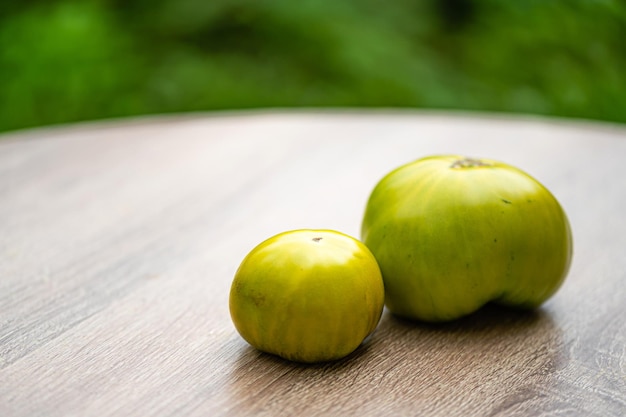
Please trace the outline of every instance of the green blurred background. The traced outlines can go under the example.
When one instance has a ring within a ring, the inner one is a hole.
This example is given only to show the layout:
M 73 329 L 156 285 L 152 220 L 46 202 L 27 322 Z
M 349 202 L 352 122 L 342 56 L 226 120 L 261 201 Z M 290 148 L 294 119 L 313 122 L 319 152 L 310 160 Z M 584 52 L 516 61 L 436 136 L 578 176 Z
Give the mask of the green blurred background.
M 525 113 L 626 122 L 626 2 L 622 0 L 520 1 L 508 0 L 303 0 L 299 1 L 227 0 L 13 0 L 0 5 L 0 131 L 69 122 L 146 114 L 266 107 L 405 107 Z

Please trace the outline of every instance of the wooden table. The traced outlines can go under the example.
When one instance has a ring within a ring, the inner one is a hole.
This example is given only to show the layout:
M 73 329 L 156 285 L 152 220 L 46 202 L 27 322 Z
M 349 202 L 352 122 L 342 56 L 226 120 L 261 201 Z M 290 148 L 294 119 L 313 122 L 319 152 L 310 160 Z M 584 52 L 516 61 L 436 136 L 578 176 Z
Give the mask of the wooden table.
M 626 407 L 626 128 L 602 124 L 460 114 L 369 112 L 262 112 L 151 118 L 28 131 L 0 136 L 0 416 L 142 416 L 298 415 L 573 416 L 625 416 Z M 375 333 L 355 354 L 335 363 L 304 366 L 252 350 L 237 334 L 228 315 L 228 294 L 233 274 L 246 253 L 263 240 L 281 231 L 303 228 L 331 228 L 358 237 L 365 202 L 374 184 L 391 169 L 424 155 L 450 153 L 499 159 L 525 169 L 551 189 L 567 211 L 574 231 L 575 253 L 571 273 L 560 291 L 536 312 L 522 313 L 489 307 L 464 320 L 437 326 L 402 321 L 385 312 Z

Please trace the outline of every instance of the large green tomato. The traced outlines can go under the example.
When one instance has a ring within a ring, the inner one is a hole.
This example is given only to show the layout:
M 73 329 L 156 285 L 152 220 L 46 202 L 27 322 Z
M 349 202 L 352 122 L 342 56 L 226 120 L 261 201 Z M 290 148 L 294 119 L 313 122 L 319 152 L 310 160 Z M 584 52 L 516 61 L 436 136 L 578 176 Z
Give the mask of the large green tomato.
M 398 168 L 388 174 L 377 184 L 368 201 L 362 225 L 362 239 L 376 257 L 382 272 L 385 286 L 387 308 L 396 315 L 424 321 L 447 321 L 472 313 L 488 302 L 523 308 L 534 308 L 554 294 L 567 275 L 572 257 L 572 235 L 565 212 L 552 194 L 537 181 L 518 169 L 503 163 L 486 159 L 471 159 L 458 156 L 434 156 L 418 160 Z
M 261 243 L 246 256 L 236 273 L 230 292 L 230 310 L 233 323 L 240 334 L 246 341 L 259 350 L 277 355 L 289 360 L 308 363 L 334 360 L 344 357 L 355 350 L 376 327 L 380 319 L 384 304 L 384 288 L 380 270 L 374 257 L 364 244 L 349 236 L 330 230 L 297 230 L 279 234 Z

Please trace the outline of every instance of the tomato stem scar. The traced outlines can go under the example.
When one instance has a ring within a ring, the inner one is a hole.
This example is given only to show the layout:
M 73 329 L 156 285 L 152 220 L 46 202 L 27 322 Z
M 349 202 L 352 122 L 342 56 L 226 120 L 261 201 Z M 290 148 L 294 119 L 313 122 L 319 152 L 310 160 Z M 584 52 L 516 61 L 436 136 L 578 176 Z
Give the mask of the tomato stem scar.
M 466 157 L 467 158 L 460 159 L 455 161 L 455 162 L 449 167 L 454 169 L 463 168 L 471 168 L 476 167 L 491 166 L 491 165 L 482 161 L 482 160 Z

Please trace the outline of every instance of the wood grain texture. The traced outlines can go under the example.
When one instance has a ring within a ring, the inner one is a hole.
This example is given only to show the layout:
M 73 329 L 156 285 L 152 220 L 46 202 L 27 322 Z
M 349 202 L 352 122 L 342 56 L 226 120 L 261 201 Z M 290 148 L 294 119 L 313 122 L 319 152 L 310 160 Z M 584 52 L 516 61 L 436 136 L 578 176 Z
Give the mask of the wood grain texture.
M 370 112 L 310 113 L 287 112 L 156 118 L 28 131 L 0 136 L 0 416 L 183 416 L 262 415 L 604 416 L 626 416 L 626 174 L 626 128 L 601 124 L 455 114 Z M 300 228 L 331 228 L 358 237 L 362 212 L 373 185 L 391 169 L 425 155 L 453 153 L 504 160 L 529 172 L 553 191 L 571 218 L 576 250 L 570 275 L 561 290 L 538 311 L 525 313 L 489 307 L 461 321 L 436 326 L 402 321 L 385 312 L 377 331 L 351 356 L 335 363 L 307 366 L 290 363 L 254 350 L 239 337 L 229 319 L 227 295 L 234 272 L 247 252 L 264 239 L 282 231 Z

